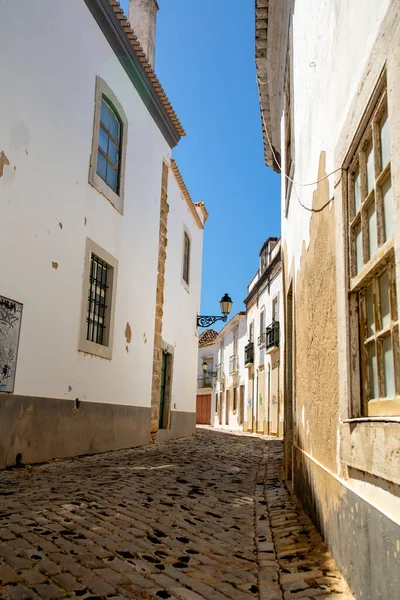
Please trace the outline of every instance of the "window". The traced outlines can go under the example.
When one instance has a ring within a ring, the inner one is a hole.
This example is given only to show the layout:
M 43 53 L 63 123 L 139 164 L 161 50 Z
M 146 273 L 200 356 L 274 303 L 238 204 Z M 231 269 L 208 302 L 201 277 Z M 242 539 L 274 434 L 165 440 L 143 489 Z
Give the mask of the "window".
M 279 320 L 278 300 L 278 296 L 277 296 L 273 298 L 272 305 L 272 316 L 273 322 L 278 322 Z
M 119 188 L 120 164 L 121 145 L 122 137 L 121 124 L 117 115 L 110 104 L 108 99 L 103 96 L 101 102 L 99 136 L 98 141 L 97 172 L 104 181 L 118 194 Z
M 117 210 L 122 214 L 123 210 L 127 134 L 128 122 L 125 114 L 115 95 L 103 79 L 97 76 L 96 81 L 94 121 L 92 145 L 89 174 L 89 183 L 108 199 Z
M 99 257 L 92 253 L 90 260 L 90 268 L 88 298 L 87 323 L 86 339 L 92 342 L 103 345 L 107 345 L 106 324 L 106 315 L 107 303 L 109 299 L 108 295 L 109 289 L 107 277 L 110 267 L 106 262 L 102 261 Z
M 400 391 L 399 370 L 394 367 L 399 364 L 398 348 L 399 332 L 397 308 L 394 257 L 393 224 L 393 204 L 389 136 L 389 122 L 385 79 L 377 92 L 371 115 L 366 123 L 360 140 L 351 157 L 348 172 L 348 208 L 350 263 L 350 306 L 352 333 L 352 351 L 357 353 L 357 358 L 352 367 L 352 386 L 356 396 L 360 397 L 360 408 L 356 412 L 369 416 L 388 415 L 400 415 Z
M 184 239 L 183 260 L 183 269 L 182 276 L 183 280 L 187 285 L 188 287 L 189 283 L 189 279 L 190 259 L 190 239 L 187 233 L 185 231 L 184 235 Z
M 249 326 L 249 343 L 253 343 L 254 341 L 254 321 L 252 321 Z
M 112 341 L 114 322 L 114 312 L 116 293 L 116 281 L 118 261 L 91 240 L 87 239 L 85 265 L 83 284 L 82 311 L 79 346 L 78 350 L 110 359 L 112 358 Z
M 265 310 L 263 309 L 260 313 L 260 333 L 259 337 L 258 342 L 259 345 L 263 345 L 265 342 L 265 328 L 266 330 L 265 321 Z

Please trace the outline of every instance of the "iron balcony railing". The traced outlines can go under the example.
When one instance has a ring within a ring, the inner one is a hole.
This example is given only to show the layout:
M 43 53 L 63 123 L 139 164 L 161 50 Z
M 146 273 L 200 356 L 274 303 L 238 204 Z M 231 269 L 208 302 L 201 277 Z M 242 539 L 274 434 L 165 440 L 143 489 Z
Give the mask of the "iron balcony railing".
M 223 365 L 221 362 L 217 367 L 217 380 L 220 381 L 224 379 L 225 379 L 225 377 Z
M 275 321 L 267 327 L 266 332 L 266 348 L 267 350 L 280 347 L 279 346 L 279 321 Z
M 254 362 L 254 344 L 253 342 L 249 342 L 245 347 L 245 365 L 246 367 L 252 365 Z
M 198 389 L 208 388 L 212 388 L 213 386 L 213 381 L 212 377 L 205 375 L 198 377 Z
M 263 331 L 258 338 L 258 345 L 260 346 L 265 344 L 265 331 Z

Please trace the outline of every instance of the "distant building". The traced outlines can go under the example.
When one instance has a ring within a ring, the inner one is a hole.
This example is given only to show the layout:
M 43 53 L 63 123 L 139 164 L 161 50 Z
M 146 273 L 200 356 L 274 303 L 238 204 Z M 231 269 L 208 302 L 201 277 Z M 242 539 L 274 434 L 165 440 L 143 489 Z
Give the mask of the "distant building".
M 196 319 L 199 309 L 203 228 L 208 214 L 203 203 L 193 204 L 171 152 L 185 132 L 153 70 L 156 0 L 130 0 L 132 27 L 115 0 L 33 1 L 26 3 L 4 3 L 0 24 L 0 35 L 6 51 L 0 55 L 0 73 L 4 90 L 0 120 L 0 194 L 2 199 L 0 248 L 3 256 L 0 285 L 0 466 L 124 448 L 193 433 L 195 426 L 197 332 Z
M 279 436 L 283 436 L 283 378 L 282 369 L 284 326 L 283 315 L 281 243 L 278 238 L 269 237 L 263 245 L 260 252 L 260 266 L 248 287 L 247 296 L 244 301 L 246 308 L 247 330 L 247 343 L 244 350 L 244 361 L 248 374 L 246 389 L 247 403 L 246 407 L 244 429 Z
M 209 329 L 202 332 L 199 337 L 198 344 L 198 378 L 196 408 L 196 423 L 201 424 L 214 425 L 215 419 L 215 405 L 216 379 L 218 360 L 218 351 L 217 338 L 218 334 L 214 329 Z
M 245 414 L 245 390 L 247 374 L 244 363 L 244 350 L 247 340 L 246 312 L 237 312 L 219 333 L 217 338 L 218 352 L 217 381 L 215 395 L 215 401 L 213 405 L 212 419 L 214 426 L 229 429 L 243 429 Z

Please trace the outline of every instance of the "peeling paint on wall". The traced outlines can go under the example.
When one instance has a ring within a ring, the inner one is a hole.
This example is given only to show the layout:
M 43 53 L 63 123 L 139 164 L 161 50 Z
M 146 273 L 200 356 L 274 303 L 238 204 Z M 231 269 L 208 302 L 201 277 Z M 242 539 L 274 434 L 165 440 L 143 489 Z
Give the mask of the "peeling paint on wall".
M 53 261 L 52 262 L 52 266 L 54 269 L 58 269 L 58 263 Z

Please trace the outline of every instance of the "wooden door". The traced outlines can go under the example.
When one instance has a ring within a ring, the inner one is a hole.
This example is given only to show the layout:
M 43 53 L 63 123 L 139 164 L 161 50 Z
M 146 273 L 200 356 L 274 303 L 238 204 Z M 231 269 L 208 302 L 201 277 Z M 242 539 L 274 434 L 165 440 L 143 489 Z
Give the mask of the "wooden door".
M 244 411 L 245 405 L 244 407 L 245 399 L 245 386 L 241 384 L 240 388 L 239 413 L 239 424 L 243 424 L 244 422 Z
M 197 395 L 196 400 L 196 424 L 203 424 L 210 425 L 211 411 L 211 393 L 206 395 Z

